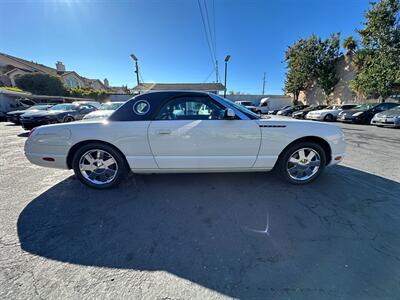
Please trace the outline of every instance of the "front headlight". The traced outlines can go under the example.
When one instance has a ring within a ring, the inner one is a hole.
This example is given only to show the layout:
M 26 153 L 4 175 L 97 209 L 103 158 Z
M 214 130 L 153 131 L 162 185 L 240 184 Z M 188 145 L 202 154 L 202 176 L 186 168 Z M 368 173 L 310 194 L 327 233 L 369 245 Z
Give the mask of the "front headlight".
M 353 113 L 353 117 L 361 116 L 360 115 L 364 112 L 358 112 L 354 114 Z

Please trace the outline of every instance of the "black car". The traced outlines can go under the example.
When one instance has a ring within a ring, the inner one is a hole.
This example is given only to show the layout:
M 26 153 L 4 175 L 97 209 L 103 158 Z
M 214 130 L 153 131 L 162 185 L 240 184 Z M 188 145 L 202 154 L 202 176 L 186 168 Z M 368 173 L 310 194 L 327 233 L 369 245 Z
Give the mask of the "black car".
M 337 121 L 344 122 L 354 123 L 359 124 L 370 124 L 372 119 L 374 115 L 380 112 L 388 110 L 400 105 L 399 103 L 394 103 L 389 102 L 385 103 L 362 104 L 355 107 L 354 109 L 346 110 L 340 113 L 337 118 Z
M 268 113 L 270 115 L 275 115 L 279 112 L 278 111 L 286 109 L 291 107 L 291 105 L 289 105 L 282 107 L 283 108 L 273 110 L 269 110 Z
M 286 116 L 291 116 L 293 112 L 295 112 L 304 109 L 308 107 L 308 105 L 298 105 L 294 106 L 291 106 L 288 108 L 281 110 L 280 109 L 277 113 L 277 115 Z
M 24 110 L 18 110 L 10 112 L 7 113 L 6 116 L 8 122 L 11 122 L 17 125 L 19 125 L 21 124 L 20 120 L 20 116 L 28 112 L 35 112 L 47 110 L 51 108 L 54 104 L 44 104 L 42 105 L 34 105 Z
M 87 114 L 98 109 L 89 104 L 59 104 L 54 106 L 50 109 L 46 111 L 32 112 L 28 112 L 22 115 L 20 119 L 24 129 L 29 130 L 35 127 L 42 125 L 57 123 L 71 122 L 76 120 L 80 120 Z
M 292 117 L 298 119 L 305 119 L 305 117 L 307 114 L 307 113 L 311 111 L 324 109 L 328 106 L 326 105 L 311 105 L 311 106 L 306 108 L 292 113 Z

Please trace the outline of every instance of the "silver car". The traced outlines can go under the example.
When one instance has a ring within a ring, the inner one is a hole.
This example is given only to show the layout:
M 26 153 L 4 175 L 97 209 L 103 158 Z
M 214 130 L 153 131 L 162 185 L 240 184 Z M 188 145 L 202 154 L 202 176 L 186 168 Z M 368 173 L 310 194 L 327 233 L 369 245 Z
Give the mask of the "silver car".
M 397 106 L 397 107 L 375 114 L 371 121 L 371 125 L 381 126 L 390 127 L 400 128 L 400 106 Z

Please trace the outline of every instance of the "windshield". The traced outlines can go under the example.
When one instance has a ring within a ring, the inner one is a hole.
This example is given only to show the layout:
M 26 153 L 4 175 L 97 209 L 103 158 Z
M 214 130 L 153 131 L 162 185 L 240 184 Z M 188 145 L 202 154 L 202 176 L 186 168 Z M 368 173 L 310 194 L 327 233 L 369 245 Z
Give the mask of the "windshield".
M 53 110 L 62 111 L 73 110 L 77 110 L 78 108 L 78 106 L 73 104 L 59 104 L 54 106 L 50 109 Z
M 250 110 L 249 110 L 245 107 L 234 102 L 226 99 L 218 95 L 212 95 L 217 97 L 228 106 L 232 106 L 234 107 L 243 113 L 247 116 L 252 119 L 260 119 L 260 116 Z
M 397 106 L 395 107 L 389 110 L 400 110 L 400 106 Z
M 49 105 L 35 105 L 31 107 L 26 110 L 45 110 L 49 108 Z
M 113 103 L 106 103 L 102 104 L 100 108 L 98 109 L 101 110 L 115 110 L 119 108 L 123 103 L 121 102 L 117 102 Z
M 362 110 L 366 110 L 370 109 L 376 105 L 378 104 L 376 103 L 372 104 L 362 104 L 355 107 L 354 109 Z

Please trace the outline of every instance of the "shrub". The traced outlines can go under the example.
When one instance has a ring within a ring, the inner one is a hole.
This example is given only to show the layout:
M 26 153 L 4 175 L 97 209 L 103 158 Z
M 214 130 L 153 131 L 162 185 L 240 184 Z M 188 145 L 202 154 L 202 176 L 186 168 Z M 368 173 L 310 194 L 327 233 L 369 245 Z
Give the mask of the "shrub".
M 35 73 L 33 74 L 26 74 L 16 78 L 15 82 L 17 87 L 23 90 L 30 92 L 34 94 L 43 95 L 59 96 L 63 96 L 67 94 L 67 92 L 60 79 L 54 76 L 46 74 Z

